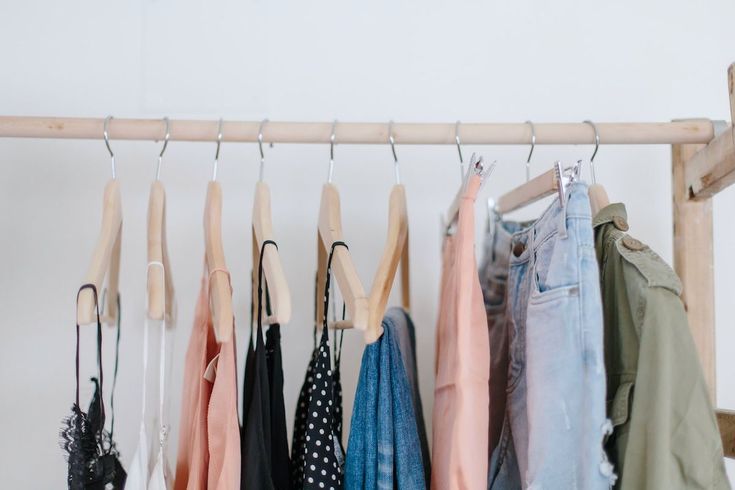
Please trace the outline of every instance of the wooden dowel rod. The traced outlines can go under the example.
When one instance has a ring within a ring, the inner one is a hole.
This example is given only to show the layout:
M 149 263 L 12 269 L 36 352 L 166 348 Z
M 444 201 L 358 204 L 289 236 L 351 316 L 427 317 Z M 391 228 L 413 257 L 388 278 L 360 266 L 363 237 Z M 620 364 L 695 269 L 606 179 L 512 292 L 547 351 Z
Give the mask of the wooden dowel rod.
M 708 119 L 657 123 L 597 123 L 601 144 L 682 144 L 707 143 L 714 138 L 713 125 Z M 0 116 L 0 137 L 54 138 L 65 139 L 102 139 L 104 118 L 73 118 Z M 532 131 L 527 123 L 462 123 L 458 129 L 462 145 L 479 144 L 483 145 L 530 144 Z M 264 141 L 276 143 L 330 143 L 332 122 L 268 122 L 263 129 Z M 396 144 L 455 144 L 455 123 L 397 123 L 392 126 Z M 582 123 L 535 123 L 536 143 L 545 145 L 590 144 L 594 143 L 594 131 L 590 125 Z M 160 119 L 115 119 L 109 123 L 109 138 L 120 140 L 161 140 L 164 134 L 164 122 Z M 337 123 L 336 140 L 337 144 L 388 144 L 388 123 Z M 218 120 L 170 120 L 170 139 L 178 141 L 216 141 Z M 223 142 L 256 142 L 260 121 L 245 122 L 225 121 L 223 125 Z

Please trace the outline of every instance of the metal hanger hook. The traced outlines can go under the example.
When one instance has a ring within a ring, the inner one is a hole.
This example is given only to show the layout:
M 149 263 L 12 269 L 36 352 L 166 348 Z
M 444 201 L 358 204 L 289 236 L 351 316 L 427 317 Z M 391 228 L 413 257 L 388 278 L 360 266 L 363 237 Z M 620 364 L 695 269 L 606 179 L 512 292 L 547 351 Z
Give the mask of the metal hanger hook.
M 115 179 L 116 177 L 116 171 L 115 156 L 111 148 L 108 130 L 109 122 L 113 119 L 113 115 L 109 115 L 104 119 L 103 130 L 103 135 L 104 141 L 111 158 L 111 166 L 112 178 Z
M 217 143 L 215 157 L 213 165 L 212 181 L 216 181 L 218 166 L 221 144 L 223 137 L 223 120 L 221 117 L 218 122 L 217 139 Z
M 535 127 L 532 121 L 529 120 L 524 123 L 530 125 L 531 131 L 531 146 L 526 162 L 526 181 L 528 182 L 530 179 L 530 166 L 531 160 L 535 147 L 536 142 L 536 138 Z
M 599 148 L 600 142 L 600 138 L 597 126 L 590 120 L 585 120 L 584 123 L 589 125 L 593 128 L 595 135 L 595 147 L 592 155 L 590 159 L 590 165 L 591 179 L 593 184 L 597 183 L 596 182 L 596 177 L 594 165 L 594 160 Z
M 165 133 L 163 145 L 159 154 L 156 169 L 155 179 L 160 181 L 160 173 L 162 158 L 167 148 L 168 143 L 170 138 L 170 121 L 168 117 L 164 117 L 163 120 L 165 124 Z
M 335 119 L 332 124 L 332 128 L 330 138 L 330 157 L 327 182 L 330 183 L 332 182 L 332 179 L 334 167 L 334 149 L 336 142 L 336 132 L 337 120 Z
M 400 184 L 400 180 L 399 163 L 396 152 L 395 145 L 395 139 L 393 133 L 393 126 L 394 122 L 391 120 L 388 125 L 388 129 L 389 141 L 394 161 L 395 181 L 397 185 Z
M 259 181 L 263 181 L 264 175 L 264 161 L 263 138 L 263 132 L 264 126 L 270 121 L 266 118 L 261 121 L 259 128 L 257 138 L 260 158 Z
M 460 170 L 461 178 L 464 179 L 464 171 L 463 167 L 464 163 L 462 151 L 461 147 L 460 132 L 460 127 L 461 121 L 457 120 L 455 124 L 455 140 L 459 157 L 460 163 Z

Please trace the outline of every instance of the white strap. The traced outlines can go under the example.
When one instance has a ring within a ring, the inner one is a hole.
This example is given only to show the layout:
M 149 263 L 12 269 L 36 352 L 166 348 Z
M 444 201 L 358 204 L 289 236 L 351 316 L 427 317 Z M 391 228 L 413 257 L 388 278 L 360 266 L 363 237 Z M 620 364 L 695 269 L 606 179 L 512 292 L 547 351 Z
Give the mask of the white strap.
M 166 348 L 167 334 L 166 315 L 167 311 L 166 296 L 166 277 L 163 263 L 156 261 L 152 261 L 147 264 L 147 271 L 149 271 L 151 266 L 155 266 L 161 268 L 164 295 L 163 314 L 163 319 L 161 325 L 159 361 L 159 400 L 158 407 L 160 428 L 159 437 L 159 442 L 161 447 L 163 446 L 168 432 L 168 428 L 164 423 L 165 388 L 166 366 Z M 144 352 L 144 378 L 143 387 L 144 391 L 143 400 L 143 410 L 145 413 L 145 394 L 147 374 L 148 338 L 148 322 L 146 319 L 145 329 Z

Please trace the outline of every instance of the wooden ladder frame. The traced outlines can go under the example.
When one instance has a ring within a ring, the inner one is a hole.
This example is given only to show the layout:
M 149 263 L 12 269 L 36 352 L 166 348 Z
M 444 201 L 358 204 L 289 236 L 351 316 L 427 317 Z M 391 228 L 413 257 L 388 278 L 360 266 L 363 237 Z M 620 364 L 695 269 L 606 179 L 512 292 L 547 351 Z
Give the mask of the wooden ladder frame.
M 731 124 L 707 145 L 695 144 L 672 145 L 672 176 L 674 252 L 674 267 L 683 284 L 682 298 L 686 308 L 689 324 L 701 362 L 712 400 L 716 405 L 716 353 L 714 297 L 714 267 L 712 197 L 717 193 L 735 182 L 735 127 Z M 735 410 L 717 409 L 717 415 L 725 456 L 735 459 Z M 731 121 L 735 121 L 735 62 L 728 68 L 728 81 Z

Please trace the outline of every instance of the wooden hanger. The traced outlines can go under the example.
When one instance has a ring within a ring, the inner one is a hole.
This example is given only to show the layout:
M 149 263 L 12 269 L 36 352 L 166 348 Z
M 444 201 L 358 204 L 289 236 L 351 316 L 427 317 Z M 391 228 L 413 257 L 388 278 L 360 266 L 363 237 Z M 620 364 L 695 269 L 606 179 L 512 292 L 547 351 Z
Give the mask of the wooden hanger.
M 165 191 L 160 179 L 160 168 L 163 155 L 167 147 L 170 136 L 168 117 L 164 119 L 166 125 L 164 143 L 158 158 L 155 181 L 151 184 L 149 199 L 147 222 L 147 255 L 148 263 L 158 263 L 163 264 L 163 275 L 155 268 L 149 267 L 147 273 L 148 317 L 153 320 L 163 320 L 165 315 L 172 319 L 174 307 L 174 290 L 167 247 L 166 230 L 166 200 Z
M 493 201 L 494 211 L 502 215 L 538 201 L 548 196 L 553 194 L 559 190 L 559 181 L 556 166 L 548 171 L 532 179 L 530 177 L 530 168 L 531 160 L 535 147 L 536 141 L 535 126 L 531 120 L 525 122 L 529 125 L 531 133 L 531 146 L 525 163 L 526 177 L 526 182 L 500 197 L 497 202 Z M 492 210 L 488 209 L 489 217 L 494 216 Z M 491 201 L 489 198 L 487 206 L 491 207 Z
M 498 213 L 503 215 L 525 206 L 529 205 L 555 193 L 559 190 L 556 167 L 551 169 L 504 194 L 498 199 L 496 204 Z M 559 161 L 557 165 L 561 165 Z
M 386 242 L 381 259 L 373 281 L 369 297 L 369 317 L 368 326 L 365 336 L 367 344 L 376 341 L 382 334 L 382 320 L 386 310 L 386 306 L 399 264 L 401 264 L 401 283 L 402 305 L 404 309 L 409 310 L 410 306 L 409 271 L 408 236 L 408 226 L 407 207 L 404 186 L 400 184 L 398 172 L 398 162 L 395 151 L 393 136 L 389 128 L 389 137 L 396 167 L 396 182 L 391 191 L 389 200 L 388 229 Z
M 599 211 L 610 204 L 608 196 L 604 187 L 599 184 L 595 183 L 590 185 L 588 189 L 592 217 L 596 216 Z
M 592 217 L 596 216 L 598 212 L 610 203 L 607 193 L 604 187 L 596 182 L 596 177 L 594 167 L 594 159 L 599 148 L 600 140 L 599 134 L 596 125 L 590 120 L 583 121 L 592 126 L 595 132 L 595 148 L 592 156 L 590 160 L 590 167 L 592 184 L 588 187 L 588 194 L 590 202 Z
M 207 270 L 209 274 L 209 291 L 213 325 L 216 339 L 218 343 L 225 343 L 231 339 L 234 325 L 234 320 L 232 302 L 232 291 L 229 273 L 226 267 L 222 237 L 221 213 L 222 209 L 222 192 L 216 177 L 220 146 L 222 139 L 222 121 L 220 118 L 217 140 L 217 149 L 214 163 L 212 180 L 208 183 L 204 216 L 205 248 L 205 257 Z
M 111 157 L 112 165 L 112 179 L 108 181 L 104 189 L 102 219 L 99 236 L 93 253 L 91 262 L 84 277 L 83 284 L 94 284 L 97 291 L 102 291 L 103 282 L 107 276 L 107 299 L 101 321 L 115 325 L 118 313 L 117 303 L 121 250 L 122 216 L 121 194 L 115 172 L 115 164 L 114 155 L 109 144 L 108 125 L 113 116 L 109 116 L 104 121 L 103 132 L 104 140 Z M 79 293 L 77 304 L 77 320 L 80 325 L 96 322 L 95 298 L 91 289 L 86 288 Z
M 340 200 L 338 190 L 331 182 L 331 177 L 334 163 L 335 122 L 332 129 L 330 151 L 330 164 L 328 182 L 323 185 L 320 204 L 317 239 L 317 262 L 318 268 L 316 285 L 317 289 L 316 314 L 317 327 L 321 327 L 321 321 L 324 317 L 324 307 L 322 299 L 326 282 L 326 272 L 328 256 L 333 243 L 343 241 Z M 349 317 L 347 320 L 341 320 L 332 325 L 335 328 L 355 328 L 365 332 L 367 328 L 369 315 L 369 305 L 368 300 L 347 247 L 337 246 L 333 250 L 332 271 L 344 300 Z
M 258 136 L 258 141 L 261 158 L 260 169 L 260 178 L 256 185 L 252 217 L 252 275 L 253 285 L 252 289 L 254 312 L 259 312 L 257 286 L 258 280 L 257 276 L 260 253 L 263 244 L 267 239 L 275 242 L 271 218 L 271 206 L 269 186 L 263 180 L 264 155 L 262 146 L 263 136 L 263 127 L 267 120 L 261 123 Z M 289 322 L 291 315 L 291 303 L 290 292 L 279 253 L 278 248 L 274 246 L 266 246 L 263 252 L 263 269 L 267 284 L 272 310 L 271 316 L 264 319 L 263 324 L 270 324 L 277 323 L 282 325 Z
M 555 193 L 559 193 L 560 202 L 564 203 L 565 195 L 564 197 L 563 170 L 561 162 L 557 161 L 552 169 L 530 180 L 501 196 L 497 201 L 497 212 L 502 215 L 526 206 Z

